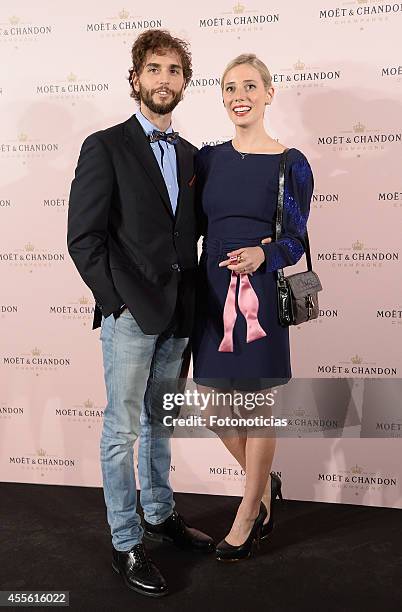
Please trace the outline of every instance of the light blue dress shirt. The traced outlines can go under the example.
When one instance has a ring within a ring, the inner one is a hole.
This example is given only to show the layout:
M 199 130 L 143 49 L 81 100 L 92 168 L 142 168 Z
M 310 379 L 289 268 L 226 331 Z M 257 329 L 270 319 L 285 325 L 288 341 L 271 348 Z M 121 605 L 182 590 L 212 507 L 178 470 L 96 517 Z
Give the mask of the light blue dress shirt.
M 179 189 L 178 185 L 177 172 L 176 152 L 174 145 L 173 145 L 161 140 L 150 144 L 159 166 L 166 185 L 172 209 L 174 215 L 176 211 Z M 147 135 L 151 133 L 154 130 L 162 131 L 154 125 L 139 111 L 135 115 Z M 169 133 L 173 132 L 171 124 L 168 129 L 164 132 Z

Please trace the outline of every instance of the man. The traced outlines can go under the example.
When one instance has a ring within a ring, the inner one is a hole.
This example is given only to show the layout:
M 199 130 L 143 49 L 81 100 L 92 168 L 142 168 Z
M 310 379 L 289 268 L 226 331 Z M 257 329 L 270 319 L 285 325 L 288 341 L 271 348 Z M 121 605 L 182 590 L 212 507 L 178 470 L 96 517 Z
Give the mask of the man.
M 81 276 L 93 293 L 96 303 L 93 330 L 100 325 L 107 401 L 100 447 L 105 503 L 112 536 L 112 567 L 120 574 L 128 587 L 145 595 L 158 596 L 167 594 L 167 583 L 148 555 L 142 541 L 144 535 L 154 539 L 170 541 L 180 546 L 208 552 L 215 550 L 212 538 L 187 525 L 176 510 L 169 478 L 171 454 L 169 436 L 161 431 L 161 381 L 177 382 L 183 365 L 184 353 L 191 330 L 194 307 L 194 278 L 197 260 L 193 178 L 195 147 L 172 131 L 171 116 L 192 76 L 191 59 L 186 43 L 161 30 L 149 30 L 139 35 L 132 48 L 133 67 L 130 71 L 131 94 L 140 104 L 140 110 L 125 122 L 90 135 L 83 143 L 70 194 L 68 225 L 68 250 Z M 133 444 L 139 436 L 138 471 L 141 488 L 140 499 L 144 514 L 144 529 L 136 509 L 136 486 L 133 461 Z

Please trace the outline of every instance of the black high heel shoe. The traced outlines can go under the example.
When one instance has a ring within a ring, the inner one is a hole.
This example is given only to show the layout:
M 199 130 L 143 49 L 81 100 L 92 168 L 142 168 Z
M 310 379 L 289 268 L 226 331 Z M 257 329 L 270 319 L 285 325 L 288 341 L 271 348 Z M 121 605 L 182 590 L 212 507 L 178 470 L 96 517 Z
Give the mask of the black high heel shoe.
M 216 558 L 220 561 L 237 561 L 248 558 L 251 556 L 253 544 L 255 542 L 258 549 L 261 535 L 262 525 L 267 515 L 267 510 L 263 503 L 260 504 L 260 512 L 255 520 L 249 535 L 245 541 L 241 545 L 237 546 L 230 545 L 224 538 L 216 547 Z
M 283 498 L 281 490 L 282 484 L 281 479 L 275 473 L 271 472 L 270 474 L 271 478 L 271 489 L 270 512 L 270 517 L 267 523 L 262 525 L 261 534 L 260 539 L 262 540 L 267 538 L 272 531 L 274 527 L 274 520 L 273 516 L 274 502 L 278 496 L 283 502 Z

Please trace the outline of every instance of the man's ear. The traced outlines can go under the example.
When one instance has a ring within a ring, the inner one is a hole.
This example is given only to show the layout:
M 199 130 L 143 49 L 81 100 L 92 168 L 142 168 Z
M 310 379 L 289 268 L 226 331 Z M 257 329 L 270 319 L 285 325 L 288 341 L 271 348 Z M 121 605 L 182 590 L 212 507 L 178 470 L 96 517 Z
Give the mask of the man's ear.
M 133 87 L 136 92 L 139 92 L 139 78 L 137 74 L 133 72 L 131 79 L 131 82 Z

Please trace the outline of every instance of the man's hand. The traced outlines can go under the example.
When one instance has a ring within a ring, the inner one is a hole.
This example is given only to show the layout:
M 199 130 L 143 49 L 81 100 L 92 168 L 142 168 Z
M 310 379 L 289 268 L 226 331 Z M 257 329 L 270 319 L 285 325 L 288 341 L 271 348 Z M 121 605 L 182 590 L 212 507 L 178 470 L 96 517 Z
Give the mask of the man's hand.
M 265 260 L 265 255 L 264 250 L 259 246 L 254 247 L 247 247 L 238 249 L 227 253 L 228 259 L 219 263 L 219 267 L 225 267 L 238 273 L 243 274 L 241 273 L 253 274 Z M 265 244 L 271 243 L 272 239 L 268 237 L 263 239 L 260 243 Z

